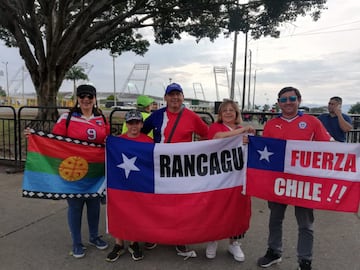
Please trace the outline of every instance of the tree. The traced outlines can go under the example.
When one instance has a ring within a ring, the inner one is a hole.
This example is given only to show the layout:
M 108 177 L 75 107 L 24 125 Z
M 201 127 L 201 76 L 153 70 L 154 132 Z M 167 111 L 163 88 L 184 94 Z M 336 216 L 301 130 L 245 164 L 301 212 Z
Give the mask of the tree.
M 85 71 L 83 67 L 74 65 L 76 66 L 71 67 L 65 75 L 65 79 L 68 80 L 72 80 L 73 82 L 73 96 L 77 95 L 76 94 L 76 81 L 79 80 L 88 80 L 88 76 L 87 75 L 84 71 Z
M 280 33 L 278 29 L 281 24 L 288 21 L 295 21 L 298 16 L 304 16 L 310 14 L 315 20 L 319 18 L 321 10 L 325 8 L 326 0 L 251 0 L 243 4 L 238 4 L 239 0 L 150 0 L 146 1 L 126 0 L 1 0 L 0 5 L 0 39 L 4 40 L 6 45 L 10 47 L 18 47 L 33 82 L 38 98 L 38 105 L 43 106 L 55 106 L 57 94 L 67 71 L 84 56 L 93 50 L 107 49 L 113 54 L 119 55 L 126 51 L 132 51 L 141 55 L 146 52 L 150 44 L 148 40 L 143 38 L 142 33 L 147 33 L 142 29 L 151 29 L 155 42 L 160 44 L 171 43 L 180 39 L 183 32 L 195 37 L 197 41 L 203 38 L 208 38 L 212 41 L 222 34 L 227 36 L 234 31 L 248 32 L 255 38 L 266 36 L 278 37 Z M 54 119 L 58 116 L 56 110 L 40 109 L 38 118 Z
M 351 106 L 348 113 L 351 114 L 360 114 L 360 102 L 357 102 L 357 103 Z
M 7 95 L 5 90 L 0 86 L 0 97 L 6 97 Z

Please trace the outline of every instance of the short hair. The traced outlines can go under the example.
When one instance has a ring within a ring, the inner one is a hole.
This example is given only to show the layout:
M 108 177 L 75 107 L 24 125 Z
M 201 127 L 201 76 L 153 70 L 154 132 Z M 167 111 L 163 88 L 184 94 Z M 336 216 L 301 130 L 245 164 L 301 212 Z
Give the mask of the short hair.
M 338 96 L 333 96 L 335 97 L 331 97 L 330 100 L 334 100 L 339 103 L 342 104 L 342 98 Z
M 300 92 L 297 88 L 291 87 L 285 87 L 281 89 L 278 94 L 278 98 L 282 97 L 280 96 L 287 92 L 294 91 L 299 101 L 300 99 L 301 101 L 301 96 Z
M 220 105 L 218 109 L 218 114 L 217 121 L 218 123 L 222 123 L 223 122 L 222 117 L 222 115 L 221 115 L 224 110 L 224 108 L 228 105 L 229 105 L 234 109 L 236 113 L 235 124 L 239 124 L 242 122 L 241 115 L 239 107 L 236 102 L 235 102 L 232 100 L 224 100 Z

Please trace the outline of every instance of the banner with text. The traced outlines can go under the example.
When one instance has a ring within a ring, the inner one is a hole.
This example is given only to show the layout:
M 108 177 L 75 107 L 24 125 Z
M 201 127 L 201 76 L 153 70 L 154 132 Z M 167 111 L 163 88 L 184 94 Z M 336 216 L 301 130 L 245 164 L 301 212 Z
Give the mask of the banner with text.
M 117 137 L 109 136 L 106 142 L 107 211 L 109 233 L 116 237 L 133 241 L 140 241 L 167 244 L 185 244 L 198 243 L 226 238 L 244 233 L 248 229 L 251 211 L 250 197 L 242 194 L 245 175 L 246 151 L 242 144 L 242 137 L 186 143 L 158 144 L 136 142 Z
M 249 136 L 246 193 L 249 195 L 276 202 L 317 209 L 351 212 L 358 212 L 360 196 L 360 144 L 352 144 L 336 142 L 325 142 L 286 140 Z

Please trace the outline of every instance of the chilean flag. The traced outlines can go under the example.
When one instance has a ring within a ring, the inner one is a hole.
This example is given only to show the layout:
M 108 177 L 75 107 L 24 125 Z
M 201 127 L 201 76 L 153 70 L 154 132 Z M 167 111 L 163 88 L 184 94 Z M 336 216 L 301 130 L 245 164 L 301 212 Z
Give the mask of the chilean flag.
M 135 241 L 151 242 L 176 245 L 198 243 L 226 238 L 244 233 L 249 227 L 251 208 L 250 198 L 242 193 L 245 178 L 246 150 L 242 144 L 242 137 L 238 137 L 207 141 L 166 144 L 156 144 L 131 141 L 119 137 L 109 136 L 106 142 L 107 213 L 107 220 L 108 232 L 118 238 Z
M 287 140 L 249 136 L 246 194 L 270 201 L 316 209 L 320 209 L 349 212 L 357 212 L 359 208 L 360 196 L 360 144 L 354 144 L 335 142 L 326 142 Z

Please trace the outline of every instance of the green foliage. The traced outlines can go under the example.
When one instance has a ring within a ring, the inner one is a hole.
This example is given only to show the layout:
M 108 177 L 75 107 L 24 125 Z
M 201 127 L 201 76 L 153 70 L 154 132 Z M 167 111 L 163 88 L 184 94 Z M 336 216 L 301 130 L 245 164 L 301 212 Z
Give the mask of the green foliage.
M 109 95 L 106 100 L 112 100 L 110 101 L 114 100 L 114 95 Z
M 353 114 L 360 114 L 360 102 L 357 102 L 357 103 L 351 106 L 351 108 L 350 108 L 348 113 Z
M 239 0 L 152 0 L 144 1 L 126 0 L 122 1 L 116 0 L 70 0 L 66 1 L 50 0 L 45 1 L 29 0 L 2 0 L 0 4 L 0 38 L 8 47 L 18 47 L 20 53 L 31 76 L 38 98 L 39 106 L 52 106 L 56 104 L 56 96 L 64 78 L 69 78 L 68 71 L 84 56 L 94 50 L 108 49 L 112 54 L 119 55 L 127 51 L 132 51 L 137 54 L 142 55 L 147 51 L 150 45 L 149 39 L 152 34 L 155 42 L 160 44 L 171 43 L 181 38 L 182 34 L 187 33 L 192 36 L 198 41 L 203 38 L 208 38 L 212 41 L 221 35 L 227 36 L 233 31 L 249 32 L 255 39 L 264 36 L 279 36 L 278 28 L 283 22 L 295 21 L 297 17 L 309 14 L 316 20 L 319 16 L 321 10 L 325 8 L 326 0 L 260 0 L 239 4 Z M 142 35 L 146 33 L 146 38 Z
M 270 107 L 268 104 L 265 104 L 263 107 L 264 112 L 265 111 L 269 111 Z
M 83 67 L 79 66 L 74 66 L 70 68 L 66 74 L 65 77 L 66 80 L 70 80 L 74 81 L 81 80 L 88 80 L 88 77 L 86 73 L 85 75 L 85 71 Z
M 0 96 L 3 97 L 7 96 L 6 91 L 3 89 L 2 88 L 0 85 Z
M 319 107 L 315 107 L 311 108 L 311 112 L 314 113 L 323 113 L 327 112 L 327 106 L 323 106 Z

